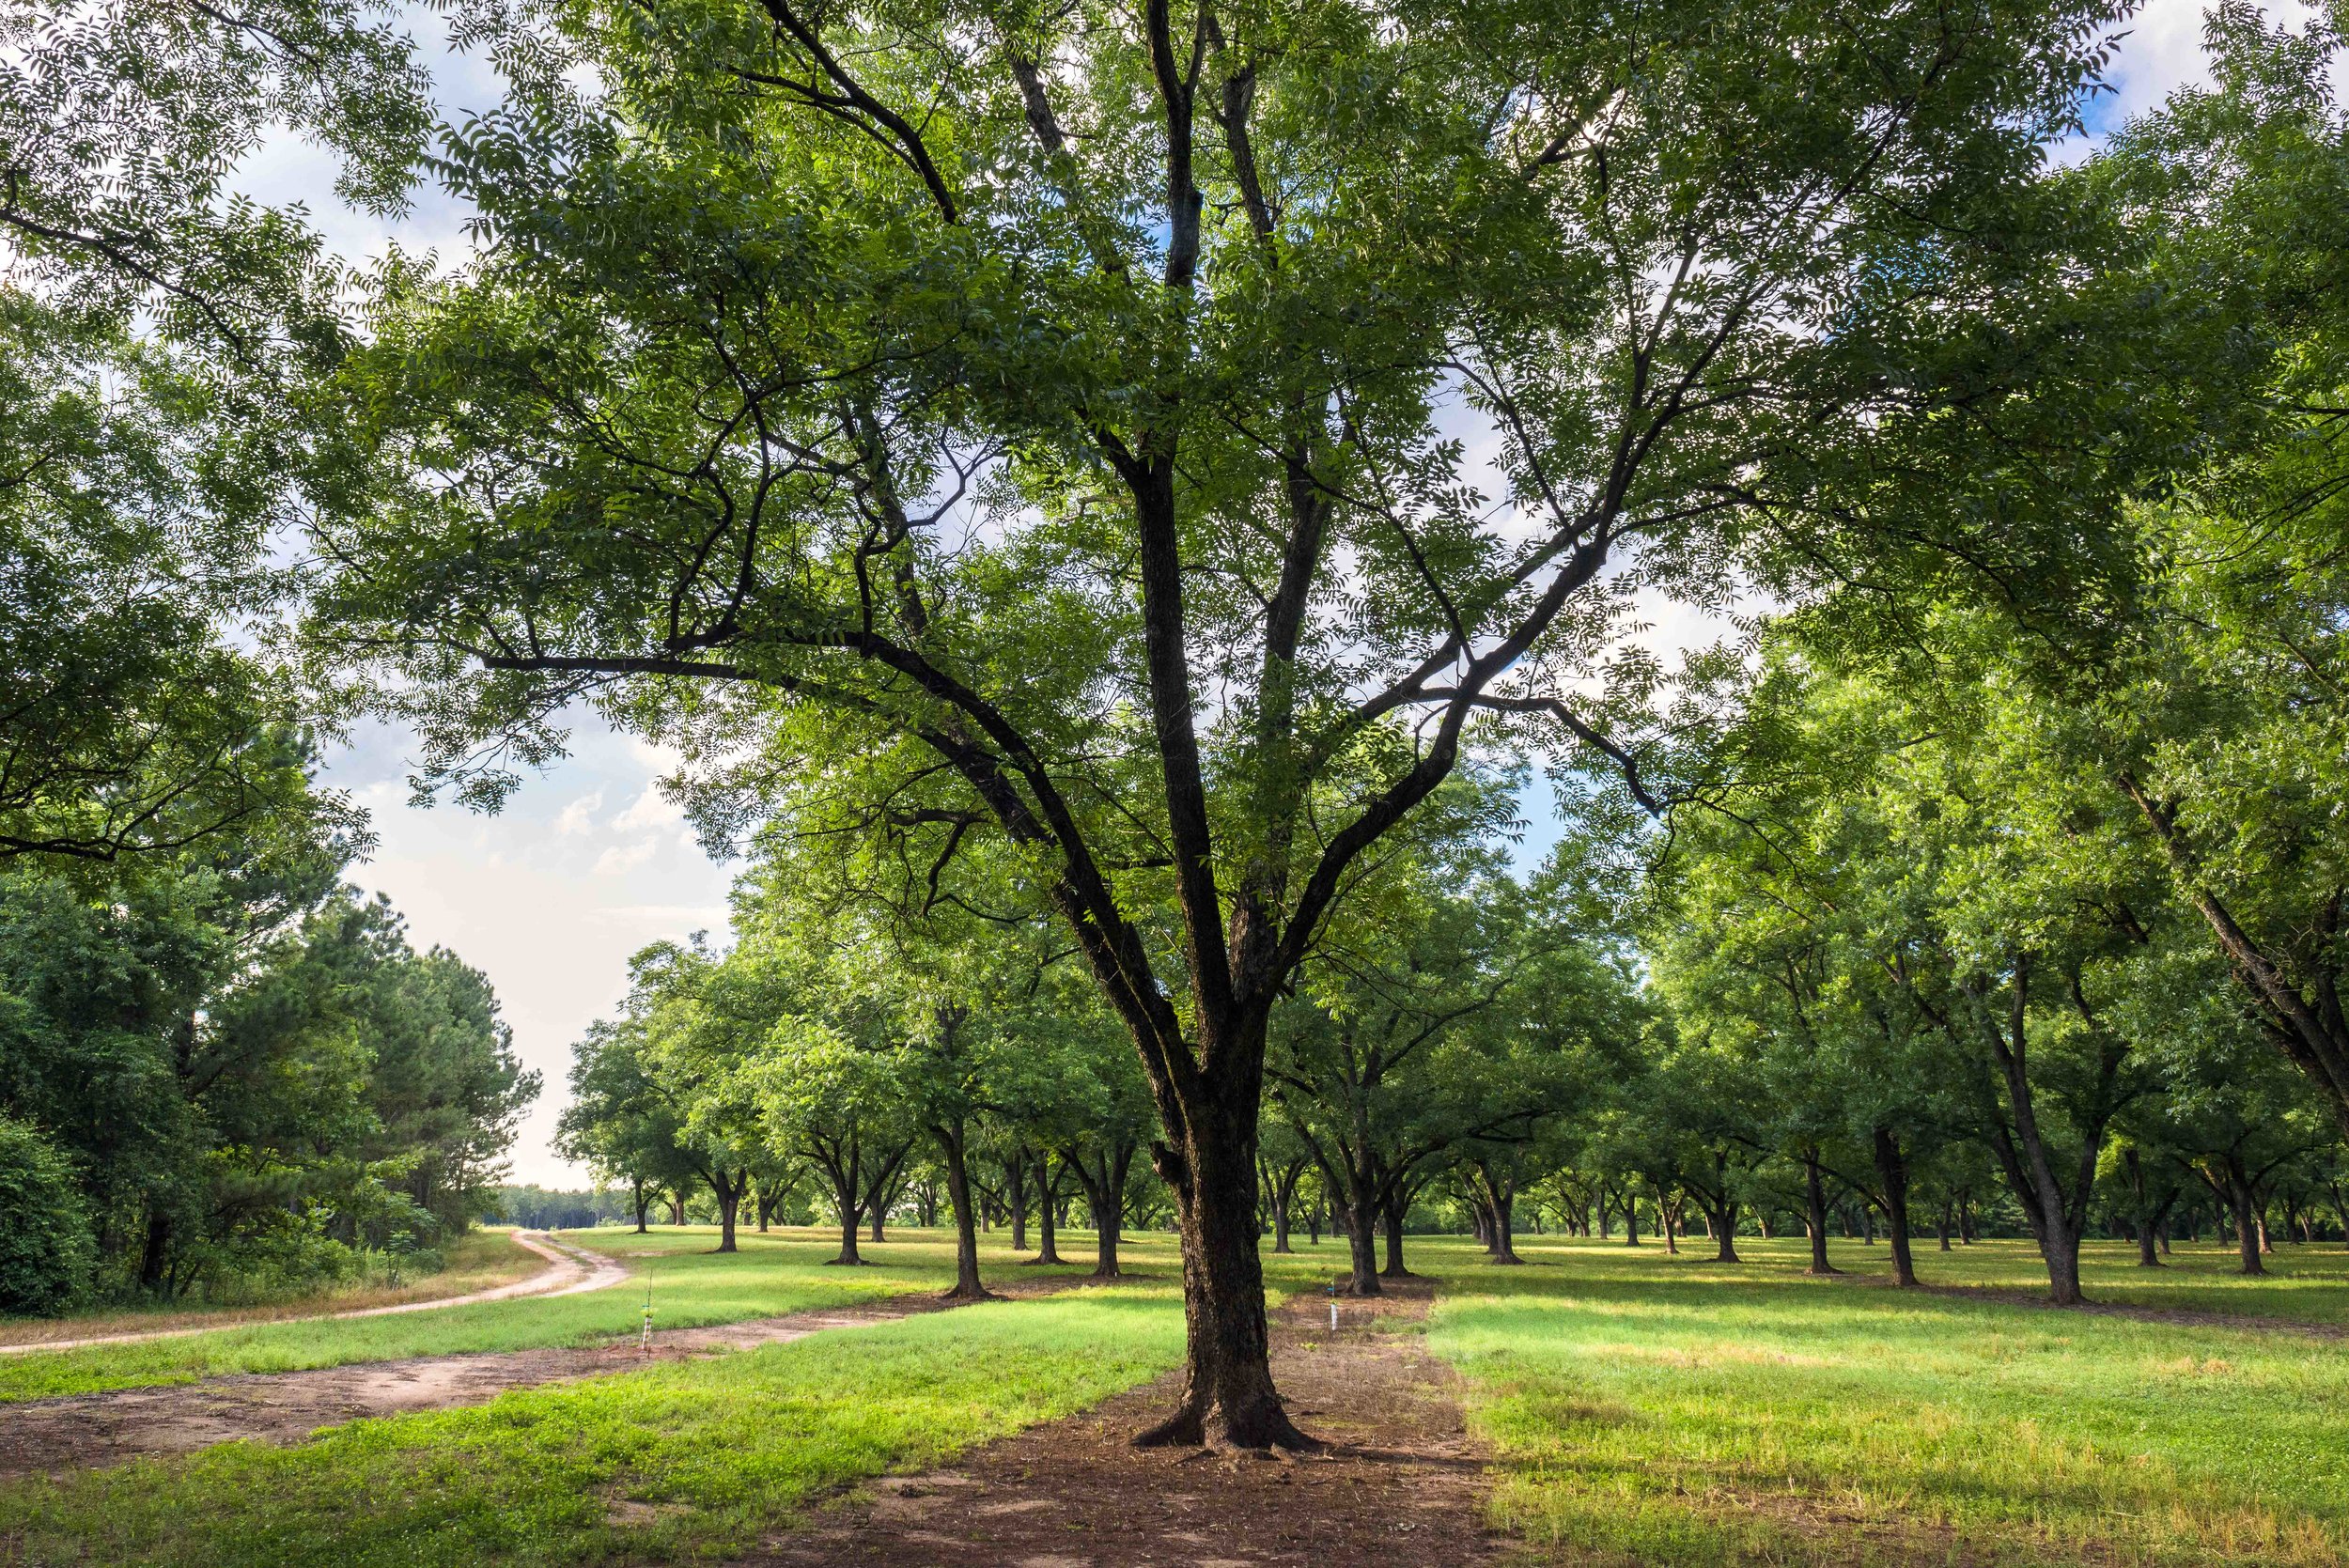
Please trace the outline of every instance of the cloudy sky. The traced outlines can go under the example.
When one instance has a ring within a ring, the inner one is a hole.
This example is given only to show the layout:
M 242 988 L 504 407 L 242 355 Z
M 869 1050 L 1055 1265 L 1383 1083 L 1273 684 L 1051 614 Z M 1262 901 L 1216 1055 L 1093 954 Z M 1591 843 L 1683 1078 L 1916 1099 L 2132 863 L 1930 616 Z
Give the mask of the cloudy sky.
M 380 842 L 373 858 L 354 872 L 361 886 L 391 895 L 419 945 L 444 944 L 488 973 L 501 998 L 521 1058 L 545 1075 L 548 1088 L 523 1127 L 512 1159 L 516 1179 L 553 1185 L 582 1181 L 549 1147 L 572 1042 L 624 994 L 626 956 L 650 940 L 723 926 L 730 871 L 708 861 L 655 786 L 664 763 L 646 745 L 588 724 L 576 734 L 572 757 L 521 787 L 501 816 L 487 819 L 449 806 L 420 810 L 408 804 L 408 737 L 381 728 L 365 730 L 329 761 L 327 783 L 349 791 L 371 813 Z M 332 166 L 304 146 L 288 140 L 265 147 L 245 169 L 244 188 L 267 201 L 303 200 L 334 246 L 354 260 L 380 256 L 389 243 L 449 255 L 462 250 L 461 212 L 430 201 L 394 225 L 341 209 L 332 195 Z M 2200 0 L 2155 0 L 2131 21 L 2111 81 L 2118 91 L 2096 105 L 2093 124 L 2111 125 L 2201 75 Z M 496 78 L 474 60 L 440 49 L 435 73 L 445 118 L 494 104 Z M 1537 819 L 1527 850 L 1535 855 L 1550 836 Z M 431 45 L 433 18 L 424 14 L 416 30 Z

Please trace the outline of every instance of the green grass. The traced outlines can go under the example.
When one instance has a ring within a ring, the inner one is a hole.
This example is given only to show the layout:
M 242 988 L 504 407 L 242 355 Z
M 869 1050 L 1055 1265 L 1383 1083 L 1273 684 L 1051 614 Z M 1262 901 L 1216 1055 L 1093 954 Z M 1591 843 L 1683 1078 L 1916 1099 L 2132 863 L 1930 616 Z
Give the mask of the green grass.
M 1857 1568 L 1863 1564 L 2327 1565 L 2349 1560 L 2349 1343 L 2285 1322 L 2349 1323 L 2349 1253 L 2287 1247 L 2268 1280 L 2240 1280 L 2222 1248 L 2182 1249 L 2170 1271 L 2135 1270 L 2132 1249 L 2096 1244 L 2085 1263 L 2092 1296 L 2157 1309 L 2278 1318 L 2272 1330 L 2060 1312 L 1989 1295 L 1896 1293 L 1866 1279 L 1808 1280 L 1801 1242 L 1741 1240 L 1744 1265 L 1611 1244 L 1520 1237 L 1530 1267 L 1493 1268 L 1463 1239 L 1413 1237 L 1411 1263 L 1445 1281 L 1429 1329 L 1431 1346 L 1465 1373 L 1472 1422 L 1498 1457 L 1493 1515 L 1537 1560 L 1595 1568 Z M 918 1469 L 1023 1425 L 1070 1413 L 1178 1362 L 1182 1325 L 1169 1237 L 1128 1237 L 1128 1264 L 1151 1278 L 1054 1298 L 986 1306 L 723 1357 L 517 1392 L 471 1409 L 356 1422 L 292 1450 L 233 1444 L 182 1458 L 0 1485 L 0 1564 L 298 1565 L 665 1563 L 741 1555 L 786 1531 L 813 1497 L 884 1471 Z M 830 1242 L 801 1233 L 716 1258 L 707 1234 L 596 1236 L 648 1270 L 665 1323 L 712 1321 L 944 1282 L 947 1238 L 912 1232 L 877 1250 L 886 1268 L 822 1270 Z M 474 1327 L 399 1318 L 334 1325 L 333 1340 L 408 1327 L 474 1343 L 548 1343 L 630 1327 L 641 1297 L 623 1287 L 606 1296 L 478 1309 L 513 1321 Z M 2042 1283 L 2027 1244 L 2003 1242 L 1919 1257 L 1929 1281 L 2014 1290 Z M 1300 1245 L 1297 1258 L 1266 1260 L 1275 1291 L 1315 1288 L 1343 1265 L 1342 1248 Z M 1884 1249 L 1837 1242 L 1838 1265 L 1881 1275 Z M 361 1359 L 348 1342 L 304 1351 L 326 1360 Z
M 716 1254 L 714 1228 L 662 1228 L 642 1236 L 619 1228 L 562 1234 L 565 1240 L 623 1258 L 635 1277 L 609 1289 L 572 1296 L 516 1299 L 397 1315 L 313 1323 L 256 1323 L 154 1342 L 0 1358 L 0 1402 L 175 1383 L 227 1374 L 276 1372 L 418 1356 L 584 1343 L 637 1331 L 647 1288 L 660 1327 L 694 1327 L 847 1304 L 914 1291 L 943 1289 L 954 1280 L 951 1233 L 902 1231 L 885 1244 L 864 1244 L 866 1268 L 824 1267 L 837 1250 L 837 1233 L 810 1229 L 742 1234 L 737 1256 Z M 1006 1236 L 983 1236 L 982 1267 L 989 1278 L 1029 1277 L 1039 1270 L 1015 1269 Z M 1078 1234 L 1064 1249 L 1066 1256 L 1089 1259 L 1090 1237 Z
M 1501 1458 L 1495 1521 L 1530 1541 L 1546 1560 L 1598 1565 L 1948 1563 L 2334 1564 L 2349 1557 L 2349 1346 L 2280 1325 L 2269 1331 L 2061 1312 L 1985 1297 L 1896 1293 L 1858 1281 L 1805 1279 L 1802 1243 L 1739 1243 L 1751 1261 L 1733 1267 L 1696 1254 L 1552 1240 L 1519 1244 L 1533 1267 L 1492 1269 L 1456 1243 L 1422 1243 L 1419 1263 L 1447 1278 L 1430 1329 L 1432 1347 L 1468 1376 L 1473 1424 Z M 2199 1250 L 2172 1274 L 2133 1269 L 2133 1250 L 2097 1246 L 2086 1269 L 2091 1296 L 2146 1306 L 2340 1322 L 2349 1317 L 2349 1270 L 2336 1252 L 2287 1248 L 2275 1281 L 2229 1279 L 2217 1249 Z M 1998 1243 L 1919 1257 L 1926 1279 L 1951 1284 L 2045 1285 L 2026 1244 Z M 1837 1245 L 1839 1266 L 1882 1268 L 1883 1248 Z
M 351 1423 L 297 1449 L 232 1444 L 194 1455 L 0 1487 L 0 1563 L 274 1568 L 332 1563 L 336 1568 L 472 1568 L 477 1564 L 662 1563 L 742 1553 L 783 1528 L 811 1494 L 885 1471 L 924 1467 L 1018 1427 L 1073 1412 L 1178 1363 L 1183 1335 L 1178 1295 L 1164 1280 L 1048 1299 L 979 1306 L 712 1358 L 511 1393 L 482 1407 Z

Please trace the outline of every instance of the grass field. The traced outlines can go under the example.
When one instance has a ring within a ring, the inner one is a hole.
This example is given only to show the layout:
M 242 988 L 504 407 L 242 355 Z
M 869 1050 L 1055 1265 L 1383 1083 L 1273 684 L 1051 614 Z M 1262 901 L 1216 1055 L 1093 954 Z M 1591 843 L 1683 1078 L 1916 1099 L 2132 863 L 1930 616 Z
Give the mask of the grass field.
M 1883 1289 L 1884 1249 L 1837 1243 L 1848 1280 L 1806 1279 L 1801 1243 L 1741 1241 L 1745 1265 L 1611 1244 L 1520 1237 L 1528 1267 L 1492 1268 L 1464 1239 L 1412 1238 L 1413 1265 L 1442 1278 L 1429 1343 L 1465 1374 L 1472 1423 L 1496 1451 L 1495 1515 L 1533 1560 L 1592 1568 L 1901 1564 L 2330 1564 L 2349 1560 L 2349 1343 L 2292 1326 L 2349 1322 L 2349 1252 L 2286 1248 L 2267 1281 L 2233 1279 L 2223 1249 L 2182 1250 L 2170 1271 L 2139 1271 L 2130 1248 L 2093 1246 L 2085 1269 L 2092 1296 L 2157 1310 L 2277 1318 L 2272 1329 L 2061 1312 L 1997 1296 Z M 773 1534 L 812 1493 L 883 1471 L 920 1467 L 1021 1425 L 1078 1409 L 1176 1363 L 1182 1325 L 1167 1236 L 1129 1237 L 1128 1266 L 1151 1277 L 1053 1298 L 969 1309 L 711 1359 L 511 1393 L 476 1408 L 355 1423 L 291 1451 L 241 1447 L 0 1487 L 0 1561 L 17 1563 L 294 1565 L 652 1563 L 724 1558 Z M 827 1244 L 807 1235 L 746 1244 L 739 1258 L 715 1258 L 706 1233 L 584 1238 L 638 1258 L 683 1321 L 785 1310 L 803 1289 L 879 1293 L 944 1282 L 945 1238 L 910 1232 L 879 1250 L 889 1268 L 820 1270 Z M 2005 1241 L 1919 1258 L 1929 1281 L 2014 1290 L 2037 1282 L 2029 1247 Z M 525 1321 L 464 1331 L 520 1339 L 600 1331 L 527 1311 L 597 1304 L 592 1298 L 490 1307 Z M 1330 1242 L 1267 1264 L 1275 1289 L 1316 1288 L 1343 1261 Z M 641 1298 L 610 1292 L 627 1327 Z
M 1552 1560 L 1595 1565 L 1952 1563 L 2336 1564 L 2349 1560 L 2349 1343 L 2279 1326 L 2271 1331 L 2062 1312 L 1993 1298 L 1895 1292 L 1859 1281 L 1805 1279 L 1803 1243 L 1742 1243 L 1743 1265 L 1594 1243 L 1519 1243 L 1532 1266 L 1506 1271 L 1454 1261 L 1448 1245 L 1421 1250 L 1448 1279 L 1431 1330 L 1432 1347 L 1469 1376 L 1474 1422 L 1501 1456 L 1497 1519 Z M 2232 1255 L 2199 1248 L 2158 1275 L 2133 1267 L 2134 1249 L 2097 1246 L 2086 1265 L 2091 1296 L 2156 1309 L 2341 1321 L 2349 1310 L 2349 1260 L 2338 1251 L 2286 1249 L 2270 1281 L 2227 1278 Z M 1928 1281 L 2005 1286 L 2033 1284 L 2035 1257 L 2023 1243 L 1991 1243 L 1919 1260 Z M 1882 1269 L 1883 1249 L 1838 1245 L 1838 1266 Z
M 510 1393 L 482 1407 L 350 1424 L 299 1449 L 227 1445 L 179 1462 L 144 1464 L 0 1488 L 0 1561 L 239 1568 L 472 1568 L 475 1565 L 672 1561 L 750 1549 L 814 1490 L 888 1469 L 919 1467 L 1019 1426 L 1077 1410 L 1178 1361 L 1183 1325 L 1174 1295 L 1161 1282 L 1086 1291 L 1072 1298 L 986 1305 L 700 1361 Z
M 715 1229 L 662 1227 L 644 1236 L 618 1228 L 566 1233 L 563 1239 L 624 1259 L 635 1277 L 609 1289 L 577 1296 L 507 1300 L 415 1313 L 334 1322 L 246 1324 L 211 1332 L 148 1343 L 0 1358 L 0 1402 L 182 1382 L 223 1374 L 282 1371 L 428 1355 L 580 1343 L 636 1332 L 648 1289 L 659 1327 L 686 1327 L 839 1305 L 952 1284 L 952 1234 L 905 1231 L 897 1240 L 863 1246 L 870 1267 L 824 1267 L 837 1250 L 837 1233 L 806 1228 L 743 1234 L 736 1256 L 715 1254 Z M 990 1270 L 1014 1266 L 1006 1237 L 983 1237 L 983 1266 Z M 1081 1242 L 1068 1256 L 1090 1258 Z

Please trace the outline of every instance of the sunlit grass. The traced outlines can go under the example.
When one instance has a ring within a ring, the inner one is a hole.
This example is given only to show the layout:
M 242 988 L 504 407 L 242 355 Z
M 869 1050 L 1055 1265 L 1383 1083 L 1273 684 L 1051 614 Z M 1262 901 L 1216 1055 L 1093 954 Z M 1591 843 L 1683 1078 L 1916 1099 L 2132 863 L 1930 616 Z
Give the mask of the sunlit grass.
M 1861 1281 L 1805 1279 L 1802 1243 L 1740 1243 L 1744 1265 L 1595 1243 L 1519 1242 L 1532 1266 L 1496 1269 L 1453 1243 L 1424 1244 L 1420 1257 L 1446 1278 L 1430 1343 L 1469 1376 L 1475 1425 L 1501 1455 L 1495 1520 L 1554 1561 L 1620 1565 L 1939 1563 L 2337 1564 L 2349 1555 L 2349 1346 L 2284 1325 L 2263 1331 L 2058 1312 L 1986 1296 L 1894 1292 Z M 2087 1272 L 2092 1296 L 2148 1307 L 2339 1322 L 2349 1316 L 2349 1256 L 2286 1248 L 2269 1281 L 2230 1278 L 2218 1249 L 2194 1250 L 2173 1272 L 2136 1271 L 2133 1249 L 2094 1247 Z M 2022 1243 L 1920 1254 L 1921 1273 L 1944 1284 L 2030 1286 L 2036 1259 Z M 1883 1268 L 1883 1248 L 1837 1245 L 1838 1266 Z

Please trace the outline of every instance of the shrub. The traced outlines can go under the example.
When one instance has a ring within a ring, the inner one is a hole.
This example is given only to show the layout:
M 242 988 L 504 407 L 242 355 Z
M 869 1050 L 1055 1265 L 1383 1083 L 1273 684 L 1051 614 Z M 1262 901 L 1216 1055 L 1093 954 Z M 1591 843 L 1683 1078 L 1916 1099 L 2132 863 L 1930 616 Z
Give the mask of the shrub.
M 69 1163 L 60 1152 L 33 1126 L 0 1115 L 0 1314 L 50 1315 L 67 1310 L 84 1296 L 95 1256 L 85 1205 Z

